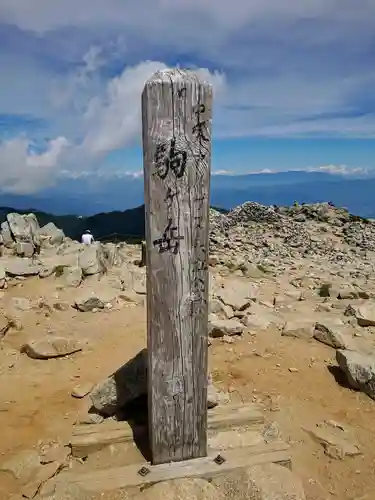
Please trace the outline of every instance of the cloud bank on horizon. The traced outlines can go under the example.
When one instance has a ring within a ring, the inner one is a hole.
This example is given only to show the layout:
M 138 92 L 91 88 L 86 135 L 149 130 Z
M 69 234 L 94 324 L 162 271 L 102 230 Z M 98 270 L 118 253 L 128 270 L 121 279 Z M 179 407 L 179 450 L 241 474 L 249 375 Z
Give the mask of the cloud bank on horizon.
M 375 51 L 375 2 L 371 0 L 287 0 L 281 3 L 274 0 L 235 0 L 228 2 L 221 0 L 91 0 L 2 0 L 0 6 L 0 122 L 0 180 L 3 192 L 31 193 L 54 183 L 61 175 L 74 176 L 86 171 L 95 172 L 103 168 L 103 162 L 114 153 L 135 146 L 140 140 L 140 95 L 145 82 L 156 70 L 177 66 L 194 68 L 214 86 L 214 115 L 213 128 L 215 140 L 231 141 L 240 138 L 318 138 L 371 139 L 375 138 L 375 68 L 372 62 Z M 124 164 L 123 169 L 137 175 L 140 166 Z M 330 171 L 344 171 L 341 167 L 329 166 Z

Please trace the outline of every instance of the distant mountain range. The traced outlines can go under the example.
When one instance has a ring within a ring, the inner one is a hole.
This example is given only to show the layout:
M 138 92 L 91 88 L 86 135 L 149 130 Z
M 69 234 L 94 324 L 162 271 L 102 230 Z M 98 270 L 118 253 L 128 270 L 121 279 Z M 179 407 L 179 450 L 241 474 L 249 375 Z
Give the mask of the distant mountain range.
M 0 219 L 10 210 L 21 211 L 38 211 L 37 215 L 42 224 L 52 220 L 71 237 L 77 238 L 88 226 L 98 238 L 114 233 L 141 238 L 144 232 L 143 179 L 130 177 L 99 179 L 93 177 L 65 181 L 53 188 L 33 196 L 0 195 Z M 211 205 L 228 210 L 246 201 L 254 201 L 267 205 L 275 204 L 280 206 L 291 205 L 294 201 L 309 203 L 331 201 L 337 206 L 344 206 L 353 214 L 375 219 L 375 177 L 357 178 L 323 172 L 287 171 L 283 172 L 240 175 L 213 175 L 211 181 Z
M 211 201 L 212 205 L 230 209 L 248 200 L 255 201 L 263 204 L 290 205 L 295 201 L 308 203 L 329 200 L 339 206 L 345 206 L 353 213 L 366 217 L 375 217 L 375 177 L 356 178 L 323 172 L 288 171 L 284 172 L 241 175 L 213 175 L 211 181 Z M 123 211 L 143 204 L 143 179 L 128 176 L 120 178 L 97 178 L 93 177 L 64 180 L 55 187 L 32 196 L 19 196 L 0 193 L 0 205 L 20 209 L 32 208 L 57 215 L 70 214 L 86 216 L 102 212 Z

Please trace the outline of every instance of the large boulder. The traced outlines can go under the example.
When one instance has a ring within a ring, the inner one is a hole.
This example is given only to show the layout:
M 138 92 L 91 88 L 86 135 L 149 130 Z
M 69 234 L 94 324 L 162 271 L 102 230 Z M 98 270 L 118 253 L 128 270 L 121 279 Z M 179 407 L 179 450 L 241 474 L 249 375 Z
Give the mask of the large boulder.
M 36 247 L 40 245 L 39 229 L 39 224 L 35 214 L 31 214 L 21 215 L 17 213 L 9 213 L 7 216 L 7 220 L 11 232 L 13 237 L 16 242 L 27 242 L 31 243 Z
M 107 253 L 101 243 L 97 243 L 90 245 L 86 246 L 79 255 L 78 260 L 78 264 L 81 268 L 84 276 L 99 274 L 103 273 L 107 270 L 109 262 Z
M 143 349 L 138 355 L 133 358 L 127 363 L 118 369 L 115 373 L 105 380 L 94 387 L 90 394 L 90 399 L 95 410 L 105 415 L 109 416 L 113 415 L 121 408 L 131 401 L 142 395 L 147 394 L 147 350 Z
M 242 323 L 235 319 L 217 319 L 214 315 L 210 315 L 208 328 L 209 330 L 209 335 L 212 337 L 222 337 L 226 335 L 230 336 L 237 335 L 241 335 L 245 329 L 245 327 Z
M 42 240 L 48 243 L 53 246 L 62 244 L 65 238 L 65 234 L 64 234 L 63 230 L 59 229 L 53 222 L 50 222 L 38 230 Z
M 216 291 L 217 297 L 226 305 L 230 306 L 235 311 L 241 311 L 246 310 L 257 297 L 259 287 L 253 283 L 246 280 L 239 280 L 231 279 L 226 281 L 223 287 Z
M 4 221 L 1 225 L 1 233 L 2 239 L 4 246 L 8 248 L 12 248 L 14 244 L 14 240 L 10 229 L 8 221 Z
M 138 398 L 147 394 L 148 385 L 147 380 L 147 349 L 143 349 L 138 354 L 105 380 L 96 385 L 90 393 L 90 397 L 93 409 L 102 415 L 109 416 L 113 416 L 128 404 Z M 212 408 L 218 404 L 219 399 L 219 395 L 214 388 L 211 375 L 209 373 L 207 381 L 207 407 Z
M 3 264 L 6 274 L 13 277 L 20 276 L 29 276 L 38 275 L 41 269 L 41 265 L 37 263 L 33 263 L 31 259 L 24 258 L 20 258 L 16 257 L 17 258 L 10 258 L 3 261 Z
M 309 318 L 299 318 L 287 321 L 284 325 L 282 331 L 282 336 L 293 337 L 295 338 L 308 340 L 312 339 L 314 332 L 314 321 Z
M 351 349 L 353 345 L 353 339 L 349 332 L 345 331 L 345 325 L 338 319 L 332 320 L 328 319 L 323 321 L 317 322 L 315 325 L 314 334 L 314 338 L 320 342 L 321 342 L 336 349 Z
M 80 267 L 76 266 L 67 266 L 62 269 L 62 272 L 61 277 L 64 283 L 67 287 L 72 287 L 76 288 L 81 284 L 82 278 L 82 271 Z
M 365 393 L 371 398 L 375 400 L 375 356 L 363 354 L 354 351 L 344 350 L 336 350 L 336 359 L 341 369 L 345 374 L 350 386 Z
M 66 238 L 61 246 L 57 249 L 56 254 L 56 255 L 61 256 L 67 256 L 72 255 L 76 256 L 82 249 L 82 247 L 80 243 L 76 241 L 71 240 L 68 238 Z
M 358 324 L 359 325 L 364 327 L 369 326 L 375 326 L 375 305 L 372 301 L 371 303 L 360 305 L 359 307 L 355 308 L 354 307 L 355 314 Z
M 83 247 L 79 243 L 65 240 L 57 249 L 52 247 L 44 249 L 43 256 L 41 259 L 42 263 L 41 275 L 40 276 L 44 278 L 56 273 L 57 277 L 61 275 L 64 267 L 80 267 L 78 264 L 79 254 Z
M 234 314 L 232 307 L 224 304 L 219 300 L 217 299 L 212 299 L 209 303 L 209 312 L 219 317 L 217 318 L 224 319 L 229 319 L 233 318 Z

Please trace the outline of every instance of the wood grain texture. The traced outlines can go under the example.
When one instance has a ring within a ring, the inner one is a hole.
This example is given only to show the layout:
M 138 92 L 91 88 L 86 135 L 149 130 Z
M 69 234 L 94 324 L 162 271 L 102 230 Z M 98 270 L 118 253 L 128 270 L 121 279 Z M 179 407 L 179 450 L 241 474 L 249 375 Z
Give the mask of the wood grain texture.
M 132 442 L 135 433 L 139 436 L 146 434 L 148 428 L 140 426 L 133 429 L 127 422 L 107 421 L 103 423 L 95 425 L 90 424 L 76 425 L 73 429 L 73 433 L 69 442 L 73 456 L 82 458 L 111 444 L 117 443 Z M 242 429 L 249 429 L 253 432 L 260 430 L 264 423 L 264 416 L 260 409 L 252 403 L 244 405 L 229 405 L 219 406 L 214 408 L 208 412 L 207 429 L 208 443 L 208 447 L 212 446 L 209 440 L 219 432 L 224 432 L 232 429 L 241 428 L 241 432 L 246 432 Z
M 147 463 L 134 464 L 122 467 L 99 470 L 84 473 L 70 472 L 63 472 L 49 482 L 51 488 L 60 483 L 68 484 L 74 483 L 84 490 L 99 493 L 137 486 L 153 484 L 162 481 L 177 479 L 187 477 L 200 477 L 210 479 L 219 475 L 228 473 L 233 470 L 246 468 L 261 464 L 272 463 L 283 465 L 291 469 L 291 456 L 290 447 L 282 442 L 273 442 L 273 443 L 233 449 L 219 452 L 226 459 L 223 464 L 219 465 L 214 462 L 217 452 L 212 452 L 206 457 L 172 463 L 151 466 Z M 144 476 L 140 475 L 139 470 L 144 466 L 150 471 Z
M 193 72 L 178 70 L 159 71 L 146 83 L 142 96 L 142 114 L 145 192 L 148 339 L 149 421 L 151 450 L 154 464 L 204 457 L 207 452 L 207 405 L 208 269 L 209 199 L 211 153 L 212 87 L 207 83 L 201 82 Z

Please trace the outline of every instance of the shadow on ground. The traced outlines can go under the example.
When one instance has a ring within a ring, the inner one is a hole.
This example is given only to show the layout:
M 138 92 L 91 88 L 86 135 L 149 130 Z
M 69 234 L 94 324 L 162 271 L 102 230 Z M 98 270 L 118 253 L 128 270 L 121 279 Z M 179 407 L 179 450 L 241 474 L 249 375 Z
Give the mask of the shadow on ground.
M 346 389 L 349 389 L 355 392 L 359 392 L 357 390 L 352 387 L 349 383 L 345 374 L 340 368 L 340 367 L 335 365 L 331 365 L 327 367 L 328 370 L 334 378 L 337 383 L 342 387 Z
M 147 349 L 143 349 L 135 356 L 113 373 L 95 392 L 100 394 L 100 400 L 106 401 L 98 411 L 93 405 L 88 413 L 94 414 L 98 414 L 107 419 L 112 418 L 118 421 L 124 421 L 128 422 L 132 429 L 134 442 L 146 460 L 150 460 L 150 452 L 148 426 L 147 380 Z

